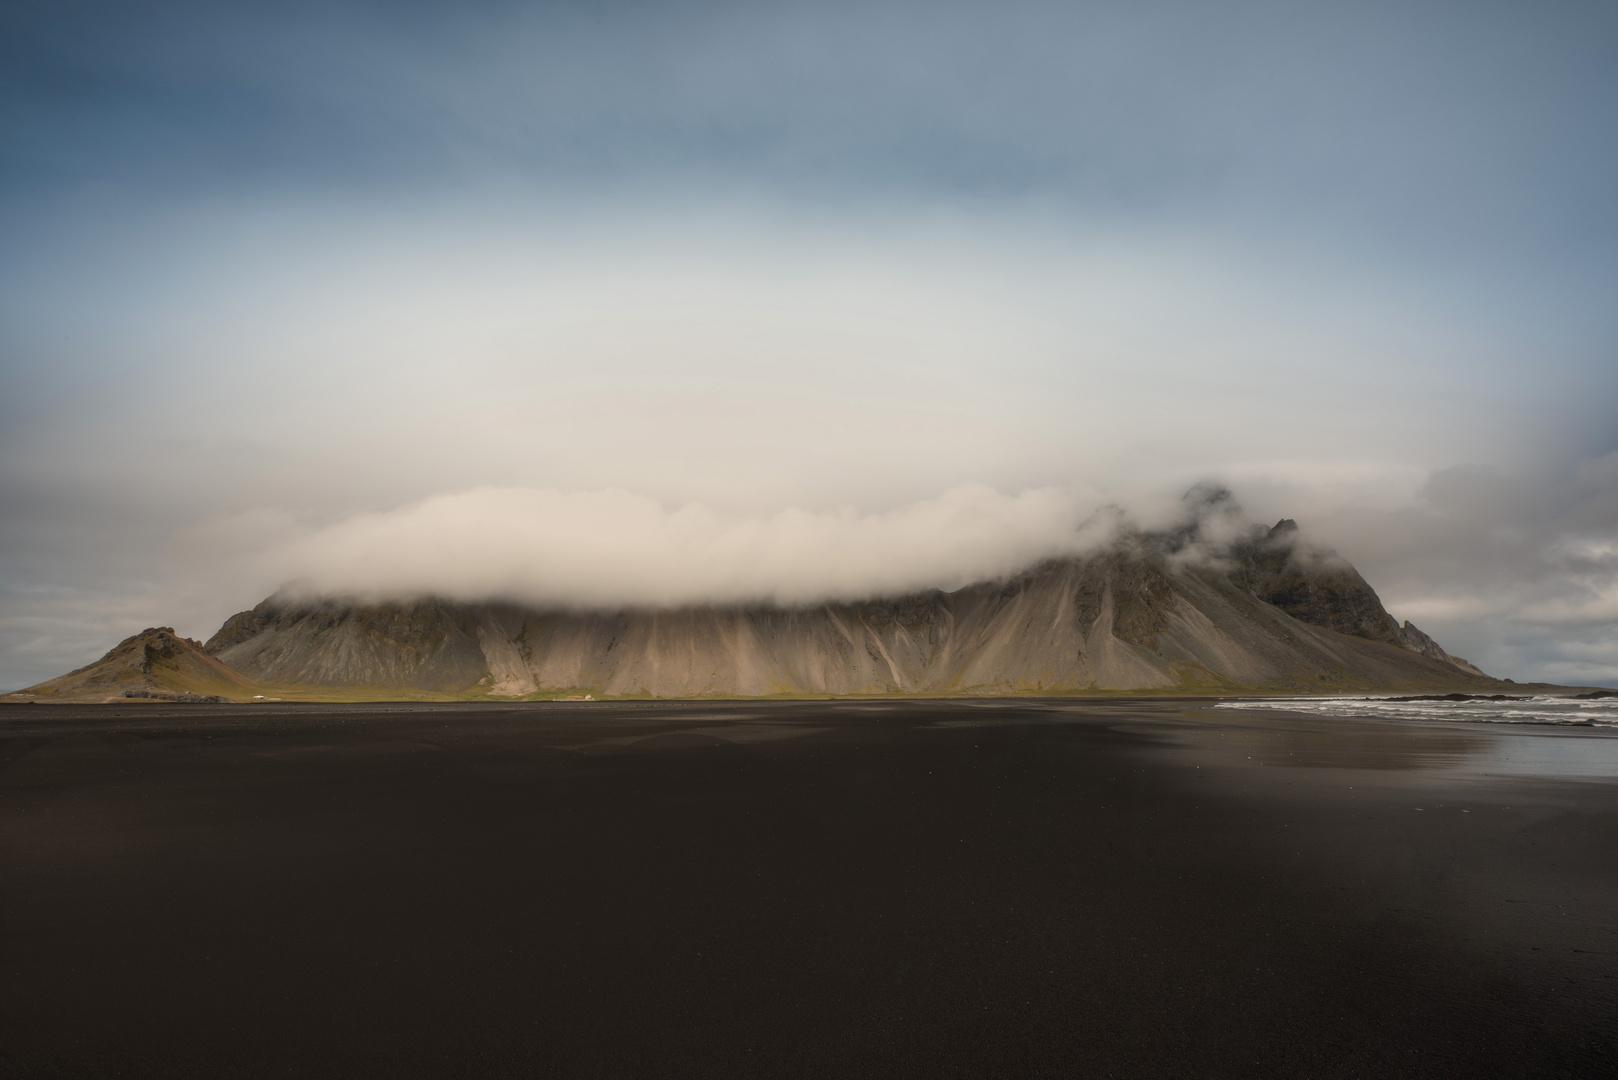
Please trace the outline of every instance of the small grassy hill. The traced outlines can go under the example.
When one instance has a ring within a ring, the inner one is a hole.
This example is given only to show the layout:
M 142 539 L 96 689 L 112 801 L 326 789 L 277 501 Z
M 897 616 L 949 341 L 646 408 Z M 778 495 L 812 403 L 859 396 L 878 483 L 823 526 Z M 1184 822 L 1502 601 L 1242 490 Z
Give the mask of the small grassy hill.
M 130 693 L 167 697 L 184 694 L 245 700 L 260 692 L 256 684 L 207 653 L 199 641 L 178 637 L 170 627 L 155 627 L 125 639 L 96 662 L 59 677 L 21 690 L 17 696 L 44 702 L 94 702 L 125 699 Z

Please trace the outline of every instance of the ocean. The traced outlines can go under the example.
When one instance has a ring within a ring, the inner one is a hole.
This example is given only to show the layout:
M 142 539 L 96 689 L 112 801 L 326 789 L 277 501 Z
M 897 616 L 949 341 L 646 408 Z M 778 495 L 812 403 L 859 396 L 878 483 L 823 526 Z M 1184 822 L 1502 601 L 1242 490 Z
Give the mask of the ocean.
M 1222 703 L 1216 707 L 1247 710 L 1272 709 L 1316 715 L 1378 719 L 1423 720 L 1510 724 L 1568 725 L 1590 727 L 1618 727 L 1618 697 L 1584 700 L 1567 696 L 1527 695 L 1503 700 L 1472 696 L 1464 699 L 1360 696 L 1247 699 Z

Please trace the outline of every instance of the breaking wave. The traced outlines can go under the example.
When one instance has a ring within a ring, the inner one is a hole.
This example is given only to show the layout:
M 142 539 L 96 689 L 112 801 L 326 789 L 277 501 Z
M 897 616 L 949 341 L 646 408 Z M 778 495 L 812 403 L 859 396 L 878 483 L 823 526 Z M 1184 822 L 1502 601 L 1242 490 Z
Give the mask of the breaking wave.
M 1433 720 L 1499 724 L 1544 724 L 1595 727 L 1618 727 L 1618 698 L 1583 700 L 1565 696 L 1533 695 L 1497 700 L 1474 698 L 1459 700 L 1404 700 L 1394 697 L 1306 697 L 1222 702 L 1217 708 L 1268 709 L 1328 716 L 1412 720 Z

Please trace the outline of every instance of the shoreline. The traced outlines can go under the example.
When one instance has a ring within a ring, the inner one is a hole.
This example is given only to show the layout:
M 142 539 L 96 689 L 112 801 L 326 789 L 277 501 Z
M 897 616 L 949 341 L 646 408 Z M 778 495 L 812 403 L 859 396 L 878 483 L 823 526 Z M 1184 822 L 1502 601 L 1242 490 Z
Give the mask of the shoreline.
M 1410 700 L 1435 700 L 1457 693 L 1476 700 L 1497 700 L 1503 695 L 1476 693 L 1476 686 L 1458 689 L 1422 688 L 1425 692 L 1412 695 L 1409 688 L 1374 689 L 1362 688 L 1309 694 L 1295 689 L 1247 689 L 1201 692 L 1175 688 L 1029 693 L 959 692 L 932 694 L 889 693 L 845 694 L 708 695 L 689 697 L 593 694 L 588 700 L 577 694 L 554 697 L 531 695 L 508 697 L 498 695 L 379 690 L 373 693 L 362 687 L 350 694 L 321 696 L 325 691 L 313 688 L 266 687 L 281 696 L 261 698 L 233 697 L 228 704 L 296 704 L 319 705 L 368 704 L 494 704 L 498 705 L 668 702 L 666 703 L 900 701 L 939 702 L 998 700 L 1019 702 L 1066 701 L 1106 703 L 1124 701 L 1212 701 L 1254 699 L 1321 699 L 1384 700 L 1399 694 Z M 54 704 L 79 706 L 132 704 L 140 702 L 159 704 L 193 703 L 144 694 L 137 697 L 94 695 L 81 697 L 26 694 L 19 691 L 0 695 L 0 705 Z M 1595 693 L 1618 694 L 1613 687 L 1534 683 L 1513 684 L 1504 697 L 1561 696 Z M 224 704 L 212 700 L 194 704 Z

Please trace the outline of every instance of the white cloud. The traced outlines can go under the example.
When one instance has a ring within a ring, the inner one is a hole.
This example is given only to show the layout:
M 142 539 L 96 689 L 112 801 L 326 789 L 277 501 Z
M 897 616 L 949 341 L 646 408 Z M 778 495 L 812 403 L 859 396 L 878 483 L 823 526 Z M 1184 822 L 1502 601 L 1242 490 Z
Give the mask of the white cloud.
M 1016 572 L 1041 559 L 1081 550 L 1104 536 L 1080 528 L 1094 504 L 1069 490 L 1047 488 L 1006 495 L 982 486 L 966 486 L 883 513 L 819 512 L 791 508 L 769 515 L 725 513 L 698 502 L 672 506 L 621 490 L 574 492 L 528 488 L 485 488 L 434 497 L 386 512 L 359 514 L 266 552 L 259 565 L 314 592 L 381 597 L 427 594 L 469 600 L 501 598 L 543 605 L 594 607 L 772 602 L 786 605 L 899 594 L 927 588 L 951 588 Z

